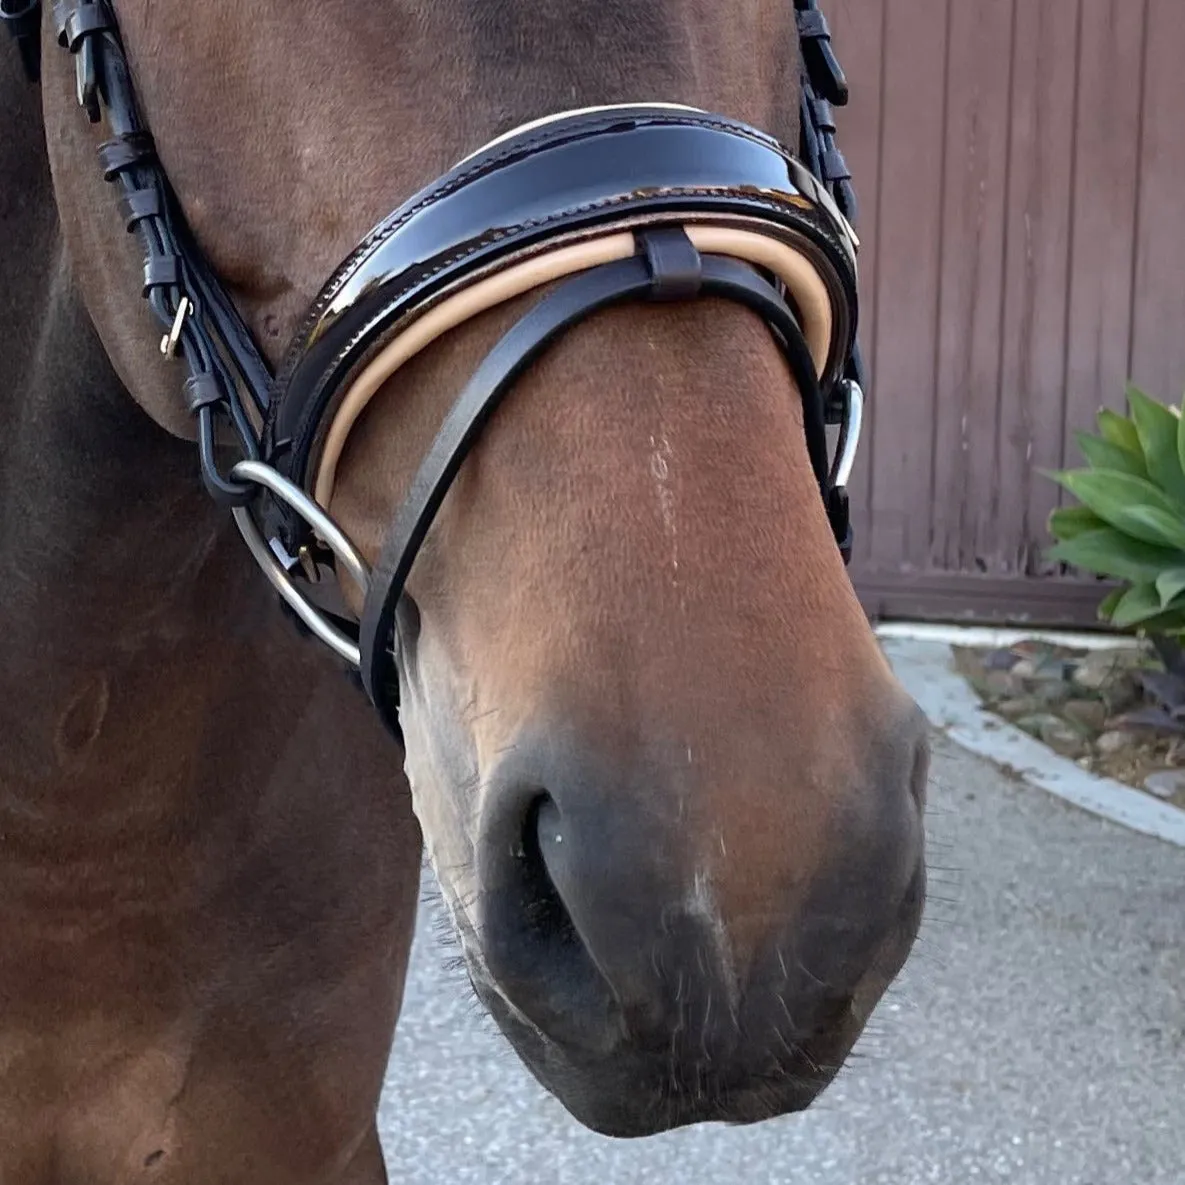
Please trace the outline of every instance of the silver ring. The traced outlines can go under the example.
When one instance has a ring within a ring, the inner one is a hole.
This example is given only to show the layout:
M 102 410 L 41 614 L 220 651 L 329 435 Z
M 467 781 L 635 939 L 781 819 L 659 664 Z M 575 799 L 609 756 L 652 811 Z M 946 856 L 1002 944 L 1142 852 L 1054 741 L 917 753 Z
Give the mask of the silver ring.
M 847 487 L 854 465 L 862 427 L 863 393 L 861 387 L 853 380 L 845 380 L 844 418 L 841 425 L 835 460 L 831 470 L 830 485 Z
M 249 481 L 265 487 L 298 513 L 304 520 L 331 549 L 338 560 L 342 562 L 364 597 L 369 591 L 370 571 L 366 562 L 346 535 L 330 516 L 299 487 L 270 466 L 258 461 L 242 460 L 231 469 L 232 478 Z
M 330 548 L 357 584 L 364 597 L 369 593 L 370 571 L 366 562 L 349 539 L 328 514 L 297 486 L 271 467 L 258 461 L 242 460 L 231 469 L 232 478 L 253 482 L 269 490 L 299 514 Z M 300 592 L 287 571 L 278 560 L 246 507 L 234 507 L 232 514 L 243 538 L 256 561 L 275 589 L 316 637 L 354 667 L 360 666 L 360 648 L 355 642 L 325 619 L 321 612 Z

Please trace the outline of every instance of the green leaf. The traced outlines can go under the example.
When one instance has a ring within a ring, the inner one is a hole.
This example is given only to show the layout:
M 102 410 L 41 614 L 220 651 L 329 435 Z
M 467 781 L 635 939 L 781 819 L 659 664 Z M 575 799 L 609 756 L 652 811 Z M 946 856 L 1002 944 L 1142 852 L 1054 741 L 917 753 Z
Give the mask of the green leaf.
M 1150 482 L 1122 472 L 1102 470 L 1070 470 L 1054 472 L 1047 475 L 1071 492 L 1084 504 L 1111 525 L 1138 539 L 1162 546 L 1185 550 L 1185 511 L 1178 507 Z
M 1157 546 L 1132 537 L 1111 527 L 1103 527 L 1059 543 L 1048 552 L 1049 557 L 1098 574 L 1115 577 L 1136 583 L 1157 581 L 1166 572 L 1176 570 L 1185 572 L 1185 552 Z M 1162 604 L 1172 599 L 1173 593 Z
M 1099 529 L 1106 526 L 1105 522 L 1086 506 L 1070 506 L 1053 509 L 1048 519 L 1047 529 L 1054 538 L 1060 540 L 1069 540 L 1085 532 Z
M 1185 416 L 1178 417 L 1177 428 L 1177 445 L 1178 461 L 1185 469 Z
M 1152 399 L 1129 383 L 1127 390 L 1127 396 L 1139 438 L 1148 475 L 1166 494 L 1185 508 L 1185 477 L 1178 451 L 1179 419 L 1167 406 Z
M 1149 475 L 1143 456 L 1102 438 L 1079 431 L 1075 433 L 1075 438 L 1084 457 L 1093 468 L 1125 472 L 1144 479 Z M 1174 458 L 1176 445 L 1174 437 Z
M 1164 611 L 1154 583 L 1141 583 L 1132 586 L 1124 592 L 1115 606 L 1111 616 L 1113 624 L 1122 628 L 1130 627 L 1157 616 Z
M 1138 431 L 1130 418 L 1121 415 L 1108 408 L 1101 408 L 1097 415 L 1098 426 L 1102 437 L 1111 443 L 1132 452 L 1140 452 L 1141 448 Z
M 1176 566 L 1162 572 L 1155 578 L 1155 585 L 1163 608 L 1185 591 L 1185 566 Z
M 1179 636 L 1185 629 L 1185 602 L 1179 601 L 1172 604 L 1168 610 L 1156 614 L 1143 620 L 1138 623 L 1138 631 L 1149 635 L 1160 634 Z
M 1122 598 L 1126 590 L 1122 588 L 1118 588 L 1111 591 L 1100 603 L 1097 610 L 1098 616 L 1101 620 L 1109 620 L 1119 602 Z

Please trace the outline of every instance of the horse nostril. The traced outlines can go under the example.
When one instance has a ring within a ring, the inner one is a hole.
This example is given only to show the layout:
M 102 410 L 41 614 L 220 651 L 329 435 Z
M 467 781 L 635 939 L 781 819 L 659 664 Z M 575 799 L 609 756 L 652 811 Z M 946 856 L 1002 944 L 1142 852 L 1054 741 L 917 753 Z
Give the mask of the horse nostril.
M 593 957 L 549 866 L 548 850 L 564 843 L 561 812 L 546 792 L 511 785 L 505 796 L 515 807 L 504 816 L 508 828 L 499 835 L 492 831 L 480 857 L 487 886 L 483 894 L 481 937 L 485 968 L 498 988 L 483 998 L 497 1013 L 500 997 L 555 1041 L 567 1041 L 584 1050 L 605 1053 L 620 1039 L 613 993 Z
M 558 943 L 579 943 L 580 939 L 571 916 L 552 878 L 544 852 L 544 844 L 563 843 L 560 811 L 547 793 L 541 793 L 533 799 L 525 814 L 522 837 L 521 878 L 525 916 L 530 930 L 539 941 Z

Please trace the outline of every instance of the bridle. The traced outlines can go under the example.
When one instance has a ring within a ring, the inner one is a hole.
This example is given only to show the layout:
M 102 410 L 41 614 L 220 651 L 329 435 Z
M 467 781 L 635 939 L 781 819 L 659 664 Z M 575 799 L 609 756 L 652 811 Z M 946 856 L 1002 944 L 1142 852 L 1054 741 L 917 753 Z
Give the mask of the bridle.
M 53 0 L 58 43 L 74 57 L 78 101 L 93 123 L 105 114 L 112 135 L 98 149 L 104 178 L 118 186 L 126 228 L 138 236 L 144 253 L 143 295 L 164 329 L 161 352 L 184 363 L 183 398 L 196 423 L 201 478 L 212 499 L 229 508 L 248 547 L 276 590 L 310 631 L 353 667 L 387 726 L 398 736 L 397 616 L 408 575 L 435 515 L 483 427 L 519 375 L 568 328 L 602 308 L 632 300 L 679 301 L 711 295 L 737 301 L 765 319 L 802 396 L 807 450 L 843 561 L 852 554 L 847 486 L 860 430 L 864 382 L 858 346 L 855 199 L 845 161 L 836 146 L 833 106 L 847 103 L 847 87 L 816 0 L 794 0 L 801 64 L 800 143 L 797 157 L 759 129 L 717 115 L 673 104 L 640 103 L 562 113 L 511 131 L 464 159 L 374 227 L 323 286 L 275 375 L 194 241 L 138 109 L 114 14 L 107 0 Z M 382 381 L 427 345 L 479 312 L 558 280 L 490 349 L 448 414 L 412 482 L 373 571 L 327 512 L 338 459 L 351 428 Z M 40 80 L 40 0 L 0 0 L 0 19 L 13 35 L 31 81 Z M 365 596 L 359 623 L 316 602 L 325 567 L 346 572 Z M 229 429 L 242 456 L 226 473 L 218 467 L 219 431 Z M 839 426 L 835 460 L 828 464 L 827 425 Z

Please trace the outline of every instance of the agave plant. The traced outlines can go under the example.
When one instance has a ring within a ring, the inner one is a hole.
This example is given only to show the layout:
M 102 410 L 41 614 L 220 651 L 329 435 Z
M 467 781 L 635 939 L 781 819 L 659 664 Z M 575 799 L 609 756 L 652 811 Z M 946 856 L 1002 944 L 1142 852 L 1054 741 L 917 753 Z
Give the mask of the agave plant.
M 1099 606 L 1099 616 L 1116 627 L 1176 639 L 1185 633 L 1185 424 L 1180 409 L 1157 402 L 1130 384 L 1126 392 L 1129 416 L 1105 408 L 1098 413 L 1098 434 L 1075 433 L 1088 467 L 1046 472 L 1082 504 L 1054 509 L 1047 525 L 1057 544 L 1048 552 L 1049 558 L 1123 582 Z
M 1146 703 L 1116 720 L 1115 724 L 1185 737 L 1185 516 L 1185 422 L 1179 408 L 1157 402 L 1131 384 L 1126 391 L 1128 417 L 1105 408 L 1098 413 L 1098 434 L 1075 433 L 1088 467 L 1047 473 L 1077 498 L 1080 504 L 1053 510 L 1048 526 L 1057 542 L 1048 557 L 1122 582 L 1099 605 L 1099 617 L 1117 627 L 1148 636 L 1165 670 L 1137 672 Z

